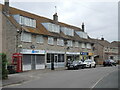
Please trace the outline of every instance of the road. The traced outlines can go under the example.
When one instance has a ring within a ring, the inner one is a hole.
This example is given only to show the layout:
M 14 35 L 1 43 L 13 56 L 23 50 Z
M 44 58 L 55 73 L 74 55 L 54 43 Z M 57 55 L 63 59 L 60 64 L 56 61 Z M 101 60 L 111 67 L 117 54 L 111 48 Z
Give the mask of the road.
M 10 86 L 6 87 L 9 88 L 118 88 L 118 66 L 114 66 L 112 67 L 101 67 L 91 68 L 91 69 L 89 68 L 77 70 L 69 70 L 57 71 L 50 73 L 52 72 L 46 73 L 41 75 L 37 74 L 31 77 L 36 77 L 33 79 L 23 83 Z

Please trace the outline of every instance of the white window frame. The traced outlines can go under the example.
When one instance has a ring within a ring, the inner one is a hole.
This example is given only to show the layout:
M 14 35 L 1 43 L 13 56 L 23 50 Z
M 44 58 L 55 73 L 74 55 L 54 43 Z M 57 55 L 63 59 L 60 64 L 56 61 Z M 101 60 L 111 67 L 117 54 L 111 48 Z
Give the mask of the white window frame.
M 86 48 L 86 47 L 85 43 L 81 43 L 81 48 Z
M 75 41 L 75 47 L 79 47 L 79 42 L 77 41 Z
M 72 40 L 67 40 L 67 46 L 68 46 L 72 47 L 73 45 L 73 44 Z
M 54 45 L 54 38 L 52 37 L 48 37 L 48 44 L 50 45 Z
M 44 39 L 42 35 L 37 35 L 36 38 L 36 42 L 42 44 L 44 43 Z
M 32 42 L 32 38 L 31 33 L 22 32 L 24 33 L 21 34 L 21 41 L 26 42 Z
M 86 46 L 87 48 L 88 49 L 92 49 L 90 42 L 89 44 L 88 42 Z
M 64 40 L 62 39 L 57 38 L 57 45 L 60 46 L 64 46 Z

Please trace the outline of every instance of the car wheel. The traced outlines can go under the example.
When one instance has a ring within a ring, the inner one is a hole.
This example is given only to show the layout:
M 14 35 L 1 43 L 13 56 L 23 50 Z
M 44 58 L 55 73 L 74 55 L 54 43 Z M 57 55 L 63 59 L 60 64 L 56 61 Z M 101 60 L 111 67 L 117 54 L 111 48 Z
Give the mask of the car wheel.
M 90 69 L 91 67 L 91 63 L 89 67 Z
M 96 68 L 96 64 L 95 63 L 94 68 Z
M 80 67 L 83 69 L 84 69 L 84 66 Z

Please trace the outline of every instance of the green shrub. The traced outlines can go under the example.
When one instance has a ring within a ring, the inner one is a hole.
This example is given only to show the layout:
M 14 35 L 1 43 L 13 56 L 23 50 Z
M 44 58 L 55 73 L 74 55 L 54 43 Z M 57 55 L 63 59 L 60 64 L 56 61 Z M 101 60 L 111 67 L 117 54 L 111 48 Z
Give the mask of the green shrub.
M 2 79 L 7 79 L 8 77 L 8 70 L 6 69 L 7 63 L 7 59 L 6 54 L 2 53 L 0 56 L 0 57 L 2 60 Z

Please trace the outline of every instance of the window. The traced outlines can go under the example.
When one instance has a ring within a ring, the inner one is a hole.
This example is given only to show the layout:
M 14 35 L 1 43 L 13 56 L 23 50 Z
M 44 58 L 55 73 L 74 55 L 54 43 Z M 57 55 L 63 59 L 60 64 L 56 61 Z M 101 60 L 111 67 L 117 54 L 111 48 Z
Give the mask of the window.
M 60 33 L 60 26 L 55 24 L 49 23 L 42 23 L 42 24 L 47 30 L 51 32 Z
M 74 29 L 69 28 L 65 27 L 61 27 L 62 32 L 66 35 L 73 36 L 74 36 Z
M 83 38 L 88 39 L 88 37 L 87 33 L 79 31 L 76 31 L 76 32 L 79 36 L 79 37 Z
M 58 62 L 64 62 L 64 54 L 58 54 Z
M 44 43 L 44 41 L 43 36 L 39 35 L 37 35 L 36 38 L 36 42 L 39 43 Z
M 75 47 L 79 47 L 79 42 L 75 42 Z
M 64 46 L 64 40 L 62 39 L 57 39 L 57 45 L 62 46 Z
M 84 48 L 85 48 L 85 43 L 81 43 L 81 47 Z
M 54 45 L 54 38 L 52 37 L 48 37 L 48 44 L 53 45 Z
M 21 35 L 21 41 L 27 42 L 31 42 L 31 34 L 29 33 L 25 33 L 24 31 Z
M 91 44 L 88 43 L 87 46 L 88 49 L 91 49 L 91 47 L 92 49 Z
M 73 44 L 71 40 L 68 40 L 67 42 L 67 46 L 73 46 Z

